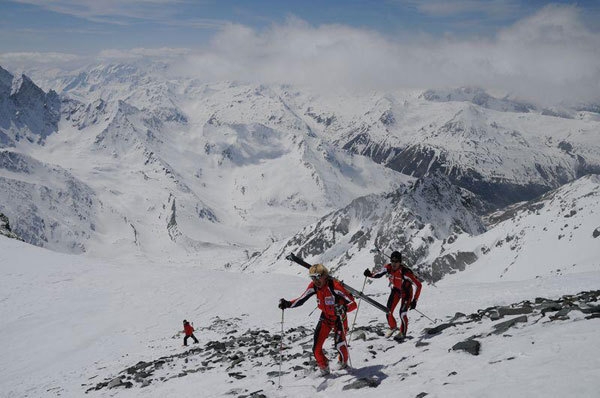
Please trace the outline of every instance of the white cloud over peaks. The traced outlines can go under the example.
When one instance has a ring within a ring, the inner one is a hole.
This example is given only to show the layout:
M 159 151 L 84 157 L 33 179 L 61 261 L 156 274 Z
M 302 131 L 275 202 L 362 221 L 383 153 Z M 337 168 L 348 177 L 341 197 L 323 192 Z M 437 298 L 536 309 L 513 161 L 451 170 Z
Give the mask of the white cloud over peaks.
M 104 50 L 99 53 L 99 58 L 107 60 L 111 60 L 113 59 L 118 61 L 122 60 L 146 58 L 154 58 L 161 59 L 176 58 L 190 54 L 192 50 L 185 48 L 172 48 L 165 47 L 161 48 L 153 48 L 149 49 L 145 48 L 136 48 L 128 50 L 120 50 L 114 49 Z
M 42 67 L 46 66 L 59 68 L 70 69 L 74 68 L 74 64 L 80 66 L 85 62 L 85 57 L 72 54 L 53 52 L 14 52 L 12 53 L 0 53 L 0 65 L 9 69 L 23 69 L 27 67 L 33 67 L 37 66 Z
M 600 36 L 583 25 L 579 9 L 575 7 L 548 6 L 532 16 L 498 32 L 493 39 L 480 39 L 435 38 L 430 36 L 410 37 L 406 33 L 397 37 L 390 37 L 371 31 L 339 25 L 324 25 L 315 27 L 297 19 L 289 19 L 285 24 L 275 25 L 262 32 L 242 25 L 227 25 L 215 36 L 209 49 L 190 55 L 185 62 L 178 62 L 177 71 L 189 73 L 206 80 L 237 80 L 310 85 L 328 90 L 339 88 L 355 90 L 410 88 L 450 87 L 473 85 L 499 90 L 526 98 L 549 101 L 598 99 L 600 86 Z

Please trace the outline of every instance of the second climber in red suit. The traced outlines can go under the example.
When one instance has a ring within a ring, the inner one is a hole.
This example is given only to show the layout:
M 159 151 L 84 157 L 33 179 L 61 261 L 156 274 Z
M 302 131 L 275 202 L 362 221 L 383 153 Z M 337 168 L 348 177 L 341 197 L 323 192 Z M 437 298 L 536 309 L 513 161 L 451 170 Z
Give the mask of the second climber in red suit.
M 408 319 L 407 315 L 408 309 L 415 309 L 421 292 L 422 284 L 410 269 L 402 264 L 402 256 L 400 252 L 394 251 L 390 257 L 391 262 L 383 267 L 380 271 L 373 273 L 367 268 L 364 272 L 365 277 L 378 278 L 387 275 L 390 282 L 391 292 L 387 304 L 388 311 L 387 318 L 389 329 L 386 334 L 386 337 L 390 337 L 396 330 L 399 330 L 398 339 L 402 339 L 406 336 L 408 324 Z M 397 329 L 397 323 L 393 315 L 394 310 L 400 300 L 401 302 L 399 312 L 401 325 Z M 413 284 L 416 289 L 413 297 Z
M 346 291 L 340 282 L 330 277 L 327 268 L 320 264 L 314 264 L 309 270 L 309 274 L 312 280 L 303 294 L 299 297 L 290 301 L 281 298 L 278 307 L 282 309 L 299 307 L 305 303 L 311 296 L 316 295 L 318 307 L 322 312 L 314 333 L 313 348 L 313 354 L 322 374 L 329 374 L 328 360 L 323 351 L 323 344 L 333 329 L 335 346 L 339 354 L 340 367 L 346 369 L 349 357 L 346 341 L 346 332 L 348 328 L 346 313 L 356 309 L 357 305 L 352 295 Z

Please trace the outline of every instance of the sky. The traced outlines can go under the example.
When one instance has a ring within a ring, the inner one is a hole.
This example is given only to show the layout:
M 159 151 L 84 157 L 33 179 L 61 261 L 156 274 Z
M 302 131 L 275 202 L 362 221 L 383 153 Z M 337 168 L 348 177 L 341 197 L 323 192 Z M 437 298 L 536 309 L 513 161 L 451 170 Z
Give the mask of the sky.
M 212 80 L 247 80 L 357 89 L 448 87 L 475 85 L 517 95 L 551 100 L 565 98 L 587 101 L 596 100 L 600 87 L 600 1 L 477 0 L 333 0 L 329 1 L 145 0 L 1 0 L 0 5 L 0 65 L 15 69 L 41 64 L 72 68 L 89 61 L 143 58 L 166 59 L 181 73 Z

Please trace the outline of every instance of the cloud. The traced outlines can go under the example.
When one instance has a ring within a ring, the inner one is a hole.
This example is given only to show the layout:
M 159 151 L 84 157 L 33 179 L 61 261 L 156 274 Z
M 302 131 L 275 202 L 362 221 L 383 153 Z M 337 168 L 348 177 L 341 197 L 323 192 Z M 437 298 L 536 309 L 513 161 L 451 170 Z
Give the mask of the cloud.
M 355 90 L 476 86 L 498 90 L 528 99 L 552 101 L 598 99 L 600 88 L 600 36 L 582 24 L 579 8 L 569 6 L 547 6 L 535 14 L 499 31 L 493 38 L 464 39 L 426 36 L 412 37 L 391 37 L 372 31 L 339 25 L 312 26 L 298 19 L 291 19 L 262 31 L 245 26 L 232 24 L 225 27 L 214 37 L 208 49 L 190 55 L 176 65 L 176 71 L 208 80 L 235 80 L 310 85 L 328 90 L 340 88 Z
M 57 67 L 71 65 L 76 63 L 81 64 L 86 59 L 78 55 L 54 52 L 16 52 L 12 53 L 0 53 L 0 65 L 15 65 L 14 68 L 22 68 L 27 65 L 35 65 L 39 66 L 48 65 L 53 67 Z
M 165 47 L 161 48 L 154 48 L 150 49 L 144 48 L 136 48 L 128 50 L 118 50 L 114 49 L 104 50 L 99 53 L 99 58 L 110 61 L 110 60 L 123 61 L 134 59 L 153 58 L 161 60 L 165 60 L 171 58 L 179 58 L 183 56 L 187 56 L 193 52 L 189 49 L 185 48 L 174 48 Z
M 417 35 L 406 32 L 392 36 L 365 29 L 333 24 L 314 26 L 294 17 L 261 30 L 238 24 L 226 24 L 203 49 L 165 48 L 103 51 L 94 61 L 111 62 L 139 60 L 166 62 L 174 75 L 193 77 L 206 82 L 228 80 L 310 86 L 329 91 L 357 91 L 442 88 L 466 86 L 476 86 L 549 105 L 561 101 L 600 101 L 600 35 L 583 23 L 582 11 L 576 6 L 546 6 L 534 14 L 500 30 L 492 38 L 477 38 L 437 37 L 423 34 Z M 19 60 L 29 66 L 39 63 L 49 64 L 55 62 L 67 68 L 81 63 L 84 58 L 65 54 L 14 53 L 0 55 L 0 65 L 17 65 Z

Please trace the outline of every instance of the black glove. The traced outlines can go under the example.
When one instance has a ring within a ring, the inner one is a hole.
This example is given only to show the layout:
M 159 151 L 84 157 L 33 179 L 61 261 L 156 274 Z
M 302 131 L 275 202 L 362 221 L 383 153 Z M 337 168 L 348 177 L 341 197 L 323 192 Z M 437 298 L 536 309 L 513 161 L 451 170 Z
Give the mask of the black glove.
M 283 309 L 290 308 L 292 303 L 291 302 L 286 300 L 283 298 L 281 298 L 279 302 L 279 303 L 278 307 L 283 310 Z
M 364 274 L 365 277 L 372 277 L 372 273 L 370 269 L 366 269 L 363 274 Z
M 346 313 L 346 306 L 341 304 L 335 306 L 335 314 L 338 316 L 343 317 Z
M 413 300 L 415 301 L 412 301 L 410 305 L 410 309 L 415 309 L 417 305 L 417 300 Z

